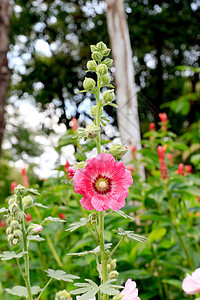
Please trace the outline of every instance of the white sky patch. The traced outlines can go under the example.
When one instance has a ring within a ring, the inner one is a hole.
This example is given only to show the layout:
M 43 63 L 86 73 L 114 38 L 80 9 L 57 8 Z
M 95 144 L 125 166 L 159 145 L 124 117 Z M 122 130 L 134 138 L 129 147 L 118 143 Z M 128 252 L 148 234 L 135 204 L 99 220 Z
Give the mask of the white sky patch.
M 42 39 L 37 39 L 35 43 L 35 50 L 39 53 L 40 53 L 48 57 L 51 57 L 52 56 L 52 52 L 51 52 L 49 44 L 44 40 Z

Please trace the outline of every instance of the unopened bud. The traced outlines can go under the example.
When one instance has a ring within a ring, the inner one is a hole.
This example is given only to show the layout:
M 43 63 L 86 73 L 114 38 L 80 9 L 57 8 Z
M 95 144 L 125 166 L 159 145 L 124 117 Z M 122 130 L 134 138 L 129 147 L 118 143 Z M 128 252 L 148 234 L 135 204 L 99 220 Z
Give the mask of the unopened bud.
M 107 49 L 109 48 L 106 49 L 102 51 L 103 56 L 108 56 L 110 53 L 111 49 Z
M 83 86 L 85 90 L 93 90 L 95 88 L 95 84 L 96 84 L 94 80 L 92 78 L 88 78 L 86 77 L 83 82 Z
M 93 106 L 92 105 L 91 110 L 90 112 L 93 117 L 96 117 L 96 114 L 97 106 Z M 104 114 L 103 113 L 103 107 L 101 107 L 100 110 L 100 115 Z
M 103 62 L 102 60 L 102 64 L 105 64 L 109 69 L 112 65 L 113 63 L 113 60 L 109 58 L 106 58 Z
M 13 234 L 9 234 L 7 237 L 8 242 L 11 243 L 14 237 L 14 235 Z
M 24 186 L 20 185 L 16 186 L 18 187 L 15 187 L 14 191 L 16 195 L 24 195 L 26 191 L 26 188 Z
M 100 77 L 101 86 L 104 86 L 109 84 L 111 80 L 110 76 L 107 74 L 104 75 Z
M 113 259 L 112 261 L 111 259 L 111 267 L 113 271 L 116 267 L 116 265 L 117 259 Z
M 18 196 L 14 194 L 9 200 L 8 203 L 10 205 L 14 203 L 18 203 L 17 197 Z
M 92 226 L 96 226 L 97 224 L 97 220 L 92 220 L 91 223 Z
M 103 57 L 104 56 L 100 54 L 100 53 L 96 51 L 92 53 L 92 59 L 96 61 L 101 61 Z
M 22 202 L 23 206 L 23 210 L 25 210 L 27 208 L 32 206 L 34 202 L 33 198 L 29 195 L 24 197 L 23 196 Z
M 94 212 L 89 215 L 91 221 L 92 220 L 97 220 L 97 213 Z
M 18 211 L 19 209 L 19 207 L 17 203 L 12 203 L 14 204 L 9 205 L 9 211 L 12 213 L 14 213 Z
M 17 228 L 19 227 L 19 222 L 16 220 L 12 220 L 10 224 L 10 227 Z
M 17 238 L 22 239 L 22 234 L 21 230 L 17 229 L 18 230 L 14 230 L 13 233 L 14 237 Z
M 19 243 L 19 239 L 18 238 L 14 238 L 12 241 L 12 242 L 13 245 L 17 245 Z
M 86 134 L 88 138 L 93 138 L 97 137 L 100 132 L 100 128 L 96 125 L 92 123 L 92 124 L 87 125 L 86 130 Z
M 83 161 L 83 162 L 76 163 L 74 166 L 75 171 L 76 170 L 80 169 L 84 169 L 87 164 L 87 163 Z
M 113 272 L 112 270 L 109 274 L 109 279 L 116 279 L 119 275 L 119 274 L 115 269 Z
M 110 250 L 107 249 L 105 253 L 106 253 L 107 256 L 111 255 L 110 254 Z
M 15 218 L 17 221 L 21 221 L 23 219 L 24 213 L 20 210 L 18 210 L 15 214 Z
M 13 227 L 11 227 L 9 226 L 6 230 L 6 234 L 8 235 L 12 233 L 13 231 Z
M 102 75 L 100 76 L 107 74 L 108 70 L 107 66 L 105 64 L 101 64 L 97 66 L 96 70 L 98 75 Z
M 70 293 L 69 293 L 65 290 L 61 290 L 63 291 L 58 291 L 60 292 L 56 293 L 55 298 L 55 300 L 72 300 Z
M 107 264 L 107 270 L 110 271 L 111 269 L 111 264 Z
M 121 145 L 122 144 L 117 144 L 113 146 L 112 146 L 110 150 L 107 152 L 111 154 L 116 158 L 119 159 L 121 159 L 121 157 L 127 153 L 128 149 L 128 148 Z
M 40 225 L 31 223 L 28 228 L 28 234 L 31 235 L 37 234 L 44 228 Z
M 113 101 L 115 96 L 113 88 L 112 90 L 108 90 L 104 92 L 103 93 L 102 95 L 104 100 L 107 102 L 112 102 Z
M 96 71 L 97 65 L 97 63 L 93 60 L 91 60 L 87 62 L 87 66 L 88 70 L 92 71 Z
M 90 48 L 90 49 L 92 53 L 99 50 L 97 48 L 95 45 L 91 45 Z
M 107 49 L 108 49 L 106 45 L 106 44 L 101 41 L 102 42 L 100 42 L 96 44 L 96 49 L 97 47 L 98 51 L 103 51 Z

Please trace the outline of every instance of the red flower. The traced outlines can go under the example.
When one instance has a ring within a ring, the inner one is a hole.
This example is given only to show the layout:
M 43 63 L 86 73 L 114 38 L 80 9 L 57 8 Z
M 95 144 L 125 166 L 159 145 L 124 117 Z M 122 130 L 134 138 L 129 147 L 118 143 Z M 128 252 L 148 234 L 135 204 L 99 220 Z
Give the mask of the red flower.
M 132 165 L 128 165 L 126 168 L 131 172 L 133 173 L 134 171 L 134 169 Z
M 132 152 L 132 157 L 134 161 L 136 158 L 136 146 L 132 145 L 129 145 L 130 148 Z
M 6 221 L 5 220 L 1 220 L 0 222 L 0 226 L 1 228 L 5 228 L 6 224 Z
M 65 215 L 62 213 L 60 213 L 58 214 L 59 218 L 64 220 L 65 219 Z
M 26 169 L 24 168 L 22 168 L 21 173 L 23 177 L 23 185 L 26 189 L 27 188 L 30 186 L 26 171 Z
M 186 174 L 191 173 L 192 173 L 192 166 L 190 165 L 185 165 Z
M 164 179 L 168 178 L 168 170 L 167 166 L 165 162 L 165 152 L 167 148 L 167 145 L 164 145 L 163 147 L 159 145 L 158 148 L 158 155 L 159 159 L 160 169 L 161 178 Z
M 64 170 L 67 171 L 70 166 L 69 162 L 68 161 L 67 159 L 66 162 L 64 166 Z
M 176 171 L 177 174 L 184 176 L 184 165 L 185 164 L 181 163 L 178 165 L 178 169 Z
M 74 132 L 76 132 L 76 131 L 78 128 L 78 123 L 76 118 L 74 117 L 73 116 L 71 123 L 72 123 L 71 127 Z
M 153 122 L 149 124 L 149 131 L 154 131 L 155 129 L 155 122 L 154 124 Z
M 12 182 L 11 185 L 11 191 L 14 195 L 14 190 L 16 186 L 17 188 L 17 183 L 16 182 Z
M 32 220 L 32 217 L 30 213 L 27 213 L 26 216 L 26 221 L 28 222 Z
M 165 113 L 160 113 L 159 115 L 161 122 L 166 122 L 168 119 L 167 114 Z
M 74 166 L 70 166 L 67 171 L 69 173 L 68 177 L 72 178 L 72 176 L 73 178 L 76 171 L 74 168 Z
M 200 195 L 197 199 L 198 202 L 200 202 Z

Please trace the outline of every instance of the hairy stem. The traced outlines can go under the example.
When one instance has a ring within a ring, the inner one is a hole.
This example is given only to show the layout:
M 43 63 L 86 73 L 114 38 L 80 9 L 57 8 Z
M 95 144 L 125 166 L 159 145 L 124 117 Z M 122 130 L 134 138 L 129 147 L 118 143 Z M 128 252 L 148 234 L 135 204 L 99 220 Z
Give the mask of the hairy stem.
M 41 296 L 45 290 L 51 282 L 53 278 L 50 278 L 46 285 L 45 286 L 42 290 L 40 294 L 39 295 L 36 300 L 39 300 Z

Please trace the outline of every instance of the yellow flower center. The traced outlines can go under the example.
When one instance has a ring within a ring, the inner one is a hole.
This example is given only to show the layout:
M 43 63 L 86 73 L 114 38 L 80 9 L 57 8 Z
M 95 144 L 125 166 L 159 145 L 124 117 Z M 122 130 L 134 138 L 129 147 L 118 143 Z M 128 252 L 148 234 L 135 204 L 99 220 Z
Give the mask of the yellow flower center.
M 103 191 L 107 190 L 108 186 L 108 184 L 107 180 L 103 179 L 104 178 L 100 178 L 96 183 L 96 187 L 99 191 Z

